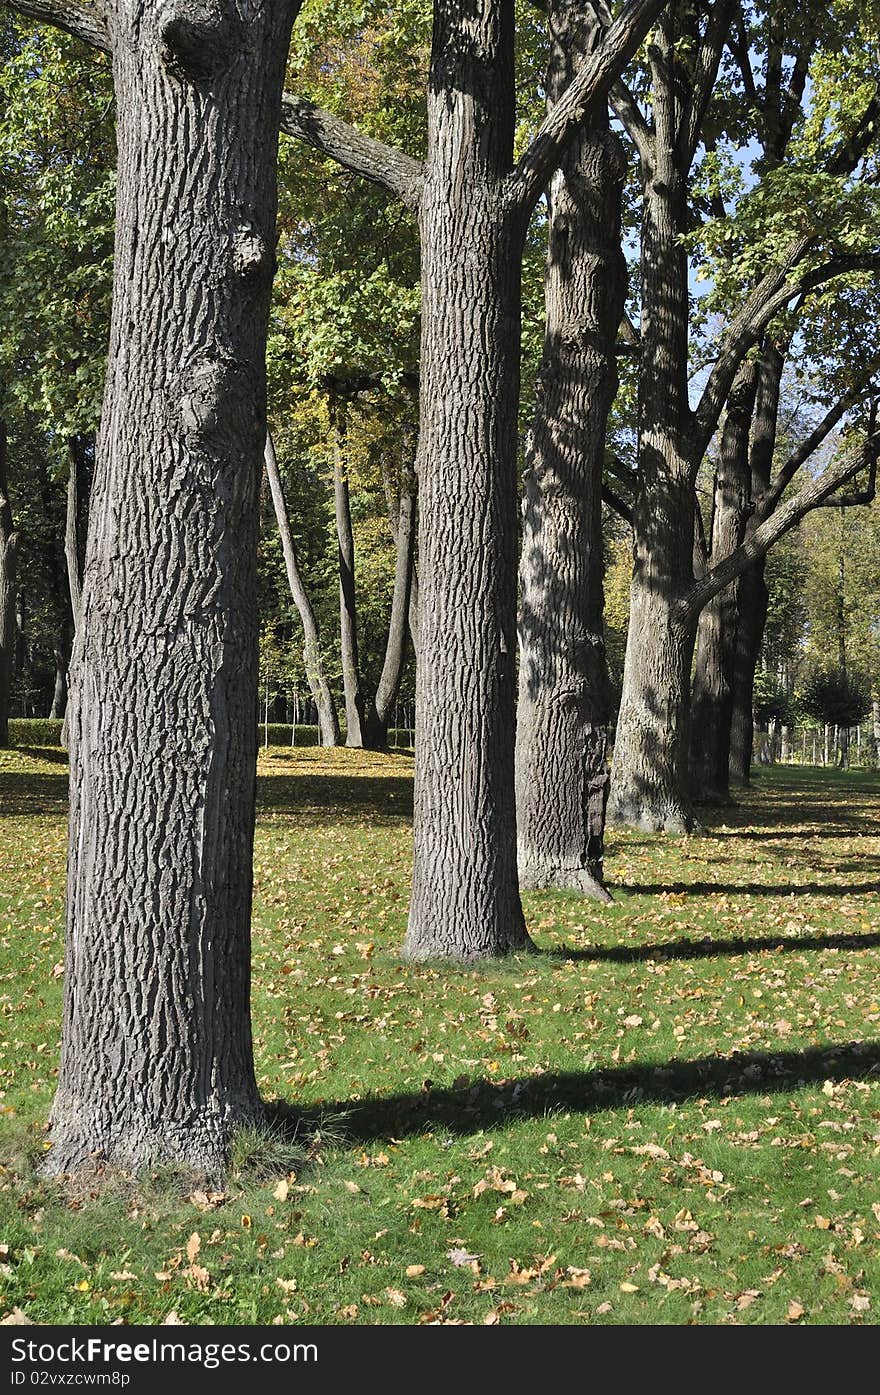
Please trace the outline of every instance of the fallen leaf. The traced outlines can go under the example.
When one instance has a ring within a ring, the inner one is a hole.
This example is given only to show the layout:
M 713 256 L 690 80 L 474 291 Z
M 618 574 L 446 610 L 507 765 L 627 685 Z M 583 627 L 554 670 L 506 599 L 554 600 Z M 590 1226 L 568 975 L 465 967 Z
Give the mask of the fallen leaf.
M 397 1308 L 403 1308 L 407 1303 L 406 1295 L 398 1289 L 387 1287 L 385 1290 L 387 1301 L 393 1306 Z
M 786 1317 L 788 1322 L 798 1322 L 803 1316 L 805 1311 L 803 1305 L 799 1302 L 793 1299 L 788 1306 Z
M 426 1272 L 426 1267 L 421 1264 L 412 1264 L 407 1266 L 405 1272 L 407 1278 L 414 1278 L 418 1277 Z
M 201 1238 L 198 1232 L 193 1232 L 189 1238 L 186 1245 L 186 1252 L 188 1260 L 192 1266 L 201 1248 Z

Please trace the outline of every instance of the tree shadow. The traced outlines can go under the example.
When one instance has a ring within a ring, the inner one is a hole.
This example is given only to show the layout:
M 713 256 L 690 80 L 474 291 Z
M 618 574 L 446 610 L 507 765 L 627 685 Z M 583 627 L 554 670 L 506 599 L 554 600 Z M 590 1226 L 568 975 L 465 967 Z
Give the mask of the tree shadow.
M 641 962 L 655 960 L 686 960 L 719 957 L 733 957 L 765 952 L 792 952 L 808 950 L 861 950 L 880 946 L 880 931 L 862 934 L 852 933 L 815 934 L 791 936 L 774 935 L 761 937 L 723 939 L 679 940 L 634 946 L 618 945 L 570 949 L 564 946 L 551 948 L 545 951 L 548 956 L 579 962 Z
M 29 772 L 19 773 L 3 772 L 0 776 L 0 818 L 14 817 L 48 813 L 66 815 L 69 785 L 67 773 L 55 775 L 39 774 Z
M 839 897 L 875 894 L 880 892 L 880 881 L 872 881 L 846 884 L 798 883 L 725 883 L 698 881 L 688 882 L 634 883 L 616 884 L 611 880 L 609 888 L 616 896 L 623 892 L 641 895 L 654 895 L 665 894 L 703 896 L 717 894 L 782 897 L 801 896 Z
M 632 1105 L 637 1102 L 671 1104 L 690 1098 L 740 1096 L 804 1088 L 819 1082 L 857 1080 L 880 1076 L 880 1041 L 850 1042 L 786 1052 L 735 1052 L 727 1057 L 712 1056 L 577 1072 L 561 1072 L 497 1081 L 480 1078 L 457 1087 L 436 1089 L 427 1081 L 420 1090 L 391 1095 L 322 1102 L 314 1107 L 298 1108 L 280 1100 L 268 1105 L 274 1120 L 311 1132 L 333 1118 L 348 1145 L 414 1136 L 439 1128 L 451 1134 L 467 1135 L 513 1119 L 541 1118 L 563 1110 L 586 1113 Z

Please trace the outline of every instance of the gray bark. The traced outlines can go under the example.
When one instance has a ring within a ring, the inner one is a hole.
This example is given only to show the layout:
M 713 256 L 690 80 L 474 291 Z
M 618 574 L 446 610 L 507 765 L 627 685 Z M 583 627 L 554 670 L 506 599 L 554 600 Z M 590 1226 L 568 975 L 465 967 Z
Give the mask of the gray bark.
M 276 519 L 278 524 L 289 587 L 303 626 L 303 661 L 310 692 L 316 708 L 322 747 L 334 747 L 340 744 L 340 730 L 336 706 L 324 672 L 317 621 L 299 570 L 284 493 L 271 434 L 267 434 L 264 458 Z
M 735 659 L 738 582 L 732 582 L 717 593 L 702 610 L 698 621 L 691 719 L 690 764 L 691 795 L 695 802 L 716 805 L 730 804 L 729 771 L 731 722 L 733 710 L 733 674 Z M 750 429 L 756 393 L 758 372 L 756 364 L 743 364 L 729 399 L 714 482 L 708 565 L 714 565 L 736 549 L 743 540 L 751 495 L 749 456 Z
M 111 24 L 119 159 L 114 295 L 107 382 L 92 499 L 81 612 L 71 669 L 71 796 L 64 1021 L 60 1072 L 51 1121 L 50 1172 L 69 1172 L 102 1159 L 126 1169 L 167 1159 L 215 1178 L 225 1170 L 234 1128 L 262 1117 L 252 1060 L 249 977 L 257 690 L 256 550 L 259 478 L 265 435 L 265 346 L 275 231 L 275 156 L 284 66 L 293 7 L 172 0 L 146 11 L 132 0 L 117 0 Z
M 8 723 L 10 712 L 12 670 L 17 637 L 15 606 L 15 584 L 17 561 L 18 536 L 14 523 L 7 482 L 7 438 L 5 423 L 0 422 L 0 748 L 8 747 Z
M 626 270 L 620 244 L 621 202 L 625 163 L 619 142 L 608 129 L 607 112 L 598 111 L 567 150 L 548 190 L 548 251 L 545 275 L 545 339 L 524 483 L 519 630 L 520 659 L 516 741 L 516 784 L 519 887 L 575 889 L 605 901 L 611 899 L 602 884 L 604 824 L 609 782 L 607 758 L 608 680 L 604 646 L 601 506 L 606 422 L 618 383 L 614 346 L 624 309 Z M 563 3 L 549 8 L 551 51 L 547 88 L 550 107 L 565 91 L 590 44 L 590 29 Z
M 365 745 L 367 705 L 360 674 L 358 646 L 354 540 L 352 526 L 348 477 L 345 455 L 345 434 L 344 415 L 338 406 L 331 410 L 333 442 L 334 482 L 334 500 L 338 550 L 340 618 L 340 640 L 346 723 L 346 747 L 361 748 Z
M 510 206 L 507 188 L 512 158 L 514 93 L 512 8 L 493 4 L 466 14 L 456 0 L 437 0 L 428 98 L 429 151 L 420 210 L 423 290 L 419 465 L 420 544 L 419 657 L 417 684 L 413 891 L 403 955 L 412 959 L 479 959 L 528 946 L 517 883 L 514 787 L 514 704 L 516 464 L 520 321 L 519 288 L 525 217 Z
M 66 499 L 66 513 L 64 547 L 71 620 L 74 635 L 78 627 L 82 601 L 82 585 L 84 569 L 88 511 L 92 480 L 87 461 L 86 440 L 81 434 L 70 438 L 68 445 L 69 468 Z M 67 750 L 69 743 L 69 714 L 66 703 L 60 744 Z M 66 687 L 69 686 L 69 658 L 67 660 Z
M 395 556 L 395 570 L 390 621 L 383 666 L 373 702 L 369 705 L 366 728 L 366 743 L 370 749 L 384 749 L 387 745 L 389 723 L 403 675 L 407 653 L 406 637 L 411 614 L 416 530 L 416 495 L 414 479 L 408 479 L 401 490 L 397 508 L 397 520 L 394 528 Z
M 678 614 L 678 602 L 693 581 L 694 503 L 689 450 L 691 426 L 686 379 L 688 310 L 687 261 L 679 236 L 685 220 L 685 183 L 677 161 L 671 89 L 657 80 L 656 153 L 651 169 L 644 171 L 642 246 L 642 339 L 639 380 L 639 462 L 633 506 L 634 558 L 623 688 L 614 749 L 608 818 L 648 830 L 690 831 L 695 821 L 687 793 L 688 733 L 691 664 L 696 621 Z M 671 38 L 666 33 L 663 66 L 671 59 Z
M 765 577 L 765 561 L 763 557 L 744 570 L 738 581 L 736 631 L 732 678 L 732 702 L 729 771 L 731 780 L 744 786 L 749 784 L 754 740 L 753 702 L 755 674 L 759 657 L 769 600 Z M 757 390 L 750 444 L 751 492 L 753 501 L 764 500 L 770 488 L 775 447 L 782 376 L 785 359 L 784 351 L 769 341 L 759 357 Z M 747 520 L 744 539 L 748 541 L 758 524 L 754 511 Z

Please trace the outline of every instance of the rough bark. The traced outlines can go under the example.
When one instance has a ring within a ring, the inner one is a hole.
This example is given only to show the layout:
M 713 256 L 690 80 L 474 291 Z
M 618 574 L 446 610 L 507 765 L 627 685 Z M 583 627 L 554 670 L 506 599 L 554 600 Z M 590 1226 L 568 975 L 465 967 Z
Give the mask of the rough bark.
M 692 799 L 699 804 L 722 805 L 730 804 L 729 771 L 731 721 L 733 710 L 733 672 L 735 662 L 738 582 L 733 582 L 719 591 L 701 611 L 698 623 L 691 716 L 690 781 Z M 758 372 L 756 363 L 743 364 L 730 395 L 714 481 L 708 565 L 714 565 L 738 547 L 743 539 L 751 498 L 749 452 L 750 429 L 756 393 Z
M 71 623 L 74 636 L 78 626 L 81 608 L 88 512 L 92 481 L 92 472 L 89 462 L 89 441 L 81 434 L 70 438 L 68 445 L 69 469 L 68 475 L 64 547 Z M 66 749 L 69 744 L 69 712 L 66 704 L 60 744 Z M 70 659 L 68 654 L 67 667 L 68 676 Z
M 128 1169 L 167 1158 L 212 1177 L 223 1174 L 234 1128 L 262 1116 L 252 1060 L 249 981 L 257 684 L 256 549 L 259 479 L 265 436 L 265 340 L 274 258 L 276 141 L 292 7 L 171 0 L 146 11 L 132 0 L 118 0 L 111 23 L 119 156 L 114 295 L 108 372 L 93 492 L 81 610 L 72 663 L 71 790 L 64 1023 L 60 1072 L 51 1121 L 50 1171 L 65 1172 L 101 1159 Z
M 614 347 L 624 309 L 626 268 L 620 245 L 621 201 L 625 163 L 619 142 L 609 131 L 607 112 L 598 110 L 568 149 L 548 191 L 548 249 L 545 276 L 545 338 L 524 482 L 519 625 L 520 658 L 516 742 L 516 784 L 519 887 L 575 889 L 604 901 L 611 899 L 602 884 L 605 809 L 608 796 L 607 729 L 609 693 L 604 643 L 601 505 L 607 415 L 618 385 Z M 553 4 L 547 14 L 552 42 L 547 88 L 551 107 L 566 90 L 590 43 L 590 30 L 566 4 Z
M 267 434 L 264 457 L 267 476 L 280 535 L 289 587 L 303 627 L 303 661 L 310 692 L 316 709 L 322 747 L 333 747 L 340 744 L 340 730 L 336 706 L 324 672 L 317 621 L 299 570 L 283 488 L 271 434 Z
M 387 746 L 389 724 L 402 678 L 407 656 L 407 631 L 410 620 L 416 529 L 416 501 L 415 482 L 411 478 L 401 489 L 394 532 L 395 552 L 395 570 L 390 621 L 383 666 L 374 699 L 368 707 L 365 742 L 370 749 L 381 750 Z
M 622 696 L 615 740 L 608 819 L 648 830 L 689 831 L 696 823 L 687 793 L 688 735 L 690 676 L 696 622 L 679 617 L 677 605 L 693 580 L 694 513 L 689 412 L 686 379 L 688 312 L 687 263 L 680 236 L 685 214 L 685 184 L 676 150 L 673 92 L 657 76 L 656 154 L 650 169 L 644 171 L 642 242 L 642 323 L 639 383 L 639 463 L 633 507 L 634 559 Z M 667 31 L 661 68 L 671 60 L 671 36 Z
M 419 662 L 417 682 L 413 892 L 403 955 L 413 959 L 479 959 L 528 946 L 517 882 L 514 788 L 514 706 L 516 462 L 520 322 L 519 285 L 525 220 L 519 208 L 512 210 L 507 185 L 512 156 L 514 95 L 512 7 L 491 4 L 466 14 L 456 0 L 437 0 L 428 96 L 429 148 L 420 213 L 422 244 L 422 331 L 419 478 L 420 532 Z
M 15 584 L 17 561 L 18 536 L 14 523 L 7 482 L 7 437 L 5 424 L 0 421 L 0 748 L 8 747 L 8 722 L 10 713 L 11 681 L 17 633 L 15 610 Z
M 743 786 L 749 784 L 754 740 L 753 700 L 755 675 L 766 621 L 769 597 L 765 579 L 765 561 L 763 557 L 744 570 L 738 581 L 736 631 L 732 676 L 731 732 L 729 766 L 730 779 Z M 768 339 L 759 357 L 756 396 L 749 450 L 752 498 L 756 505 L 766 498 L 770 489 L 777 428 L 782 376 L 786 350 Z M 759 522 L 754 510 L 747 519 L 744 540 L 749 540 Z
M 346 746 L 352 748 L 364 747 L 367 716 L 367 703 L 361 680 L 358 649 L 355 555 L 345 445 L 344 413 L 337 407 L 332 410 L 334 481 L 334 501 L 338 551 L 340 619 L 340 641 L 346 724 Z

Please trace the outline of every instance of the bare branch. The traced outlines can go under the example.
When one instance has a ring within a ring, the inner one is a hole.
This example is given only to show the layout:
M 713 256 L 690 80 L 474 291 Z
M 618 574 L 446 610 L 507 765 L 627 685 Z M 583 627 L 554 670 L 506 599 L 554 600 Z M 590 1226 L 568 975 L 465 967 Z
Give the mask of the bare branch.
M 880 448 L 880 433 L 876 433 L 864 442 L 850 449 L 792 498 L 777 508 L 772 515 L 756 528 L 750 538 L 721 561 L 693 586 L 677 607 L 677 619 L 683 625 L 693 624 L 702 609 L 716 594 L 733 581 L 750 565 L 762 557 L 778 539 L 793 528 L 810 511 L 822 505 L 825 500 L 869 463 L 872 455 Z
M 775 479 L 758 504 L 758 512 L 761 519 L 768 517 L 776 507 L 784 492 L 803 463 L 815 452 L 846 413 L 868 390 L 870 378 L 841 396 L 826 413 L 822 420 L 791 454 L 779 470 Z
M 601 487 L 602 500 L 610 507 L 625 521 L 631 526 L 633 522 L 633 515 L 631 507 L 607 484 L 603 483 Z
M 307 144 L 353 173 L 381 186 L 396 197 L 412 212 L 417 212 L 421 195 L 423 172 L 422 164 L 393 147 L 366 135 L 340 118 L 303 98 L 285 94 L 282 99 L 281 130 L 287 134 Z
M 588 58 L 564 94 L 548 114 L 517 166 L 512 179 L 512 190 L 515 201 L 524 212 L 533 208 L 566 146 L 596 103 L 605 99 L 627 63 L 635 53 L 663 5 L 664 0 L 628 0 L 619 15 L 607 30 L 599 46 Z
M 91 3 L 87 5 L 79 5 L 60 0 L 4 0 L 8 7 L 27 17 L 63 30 L 91 46 L 105 52 L 110 52 L 109 15 L 104 3 Z

